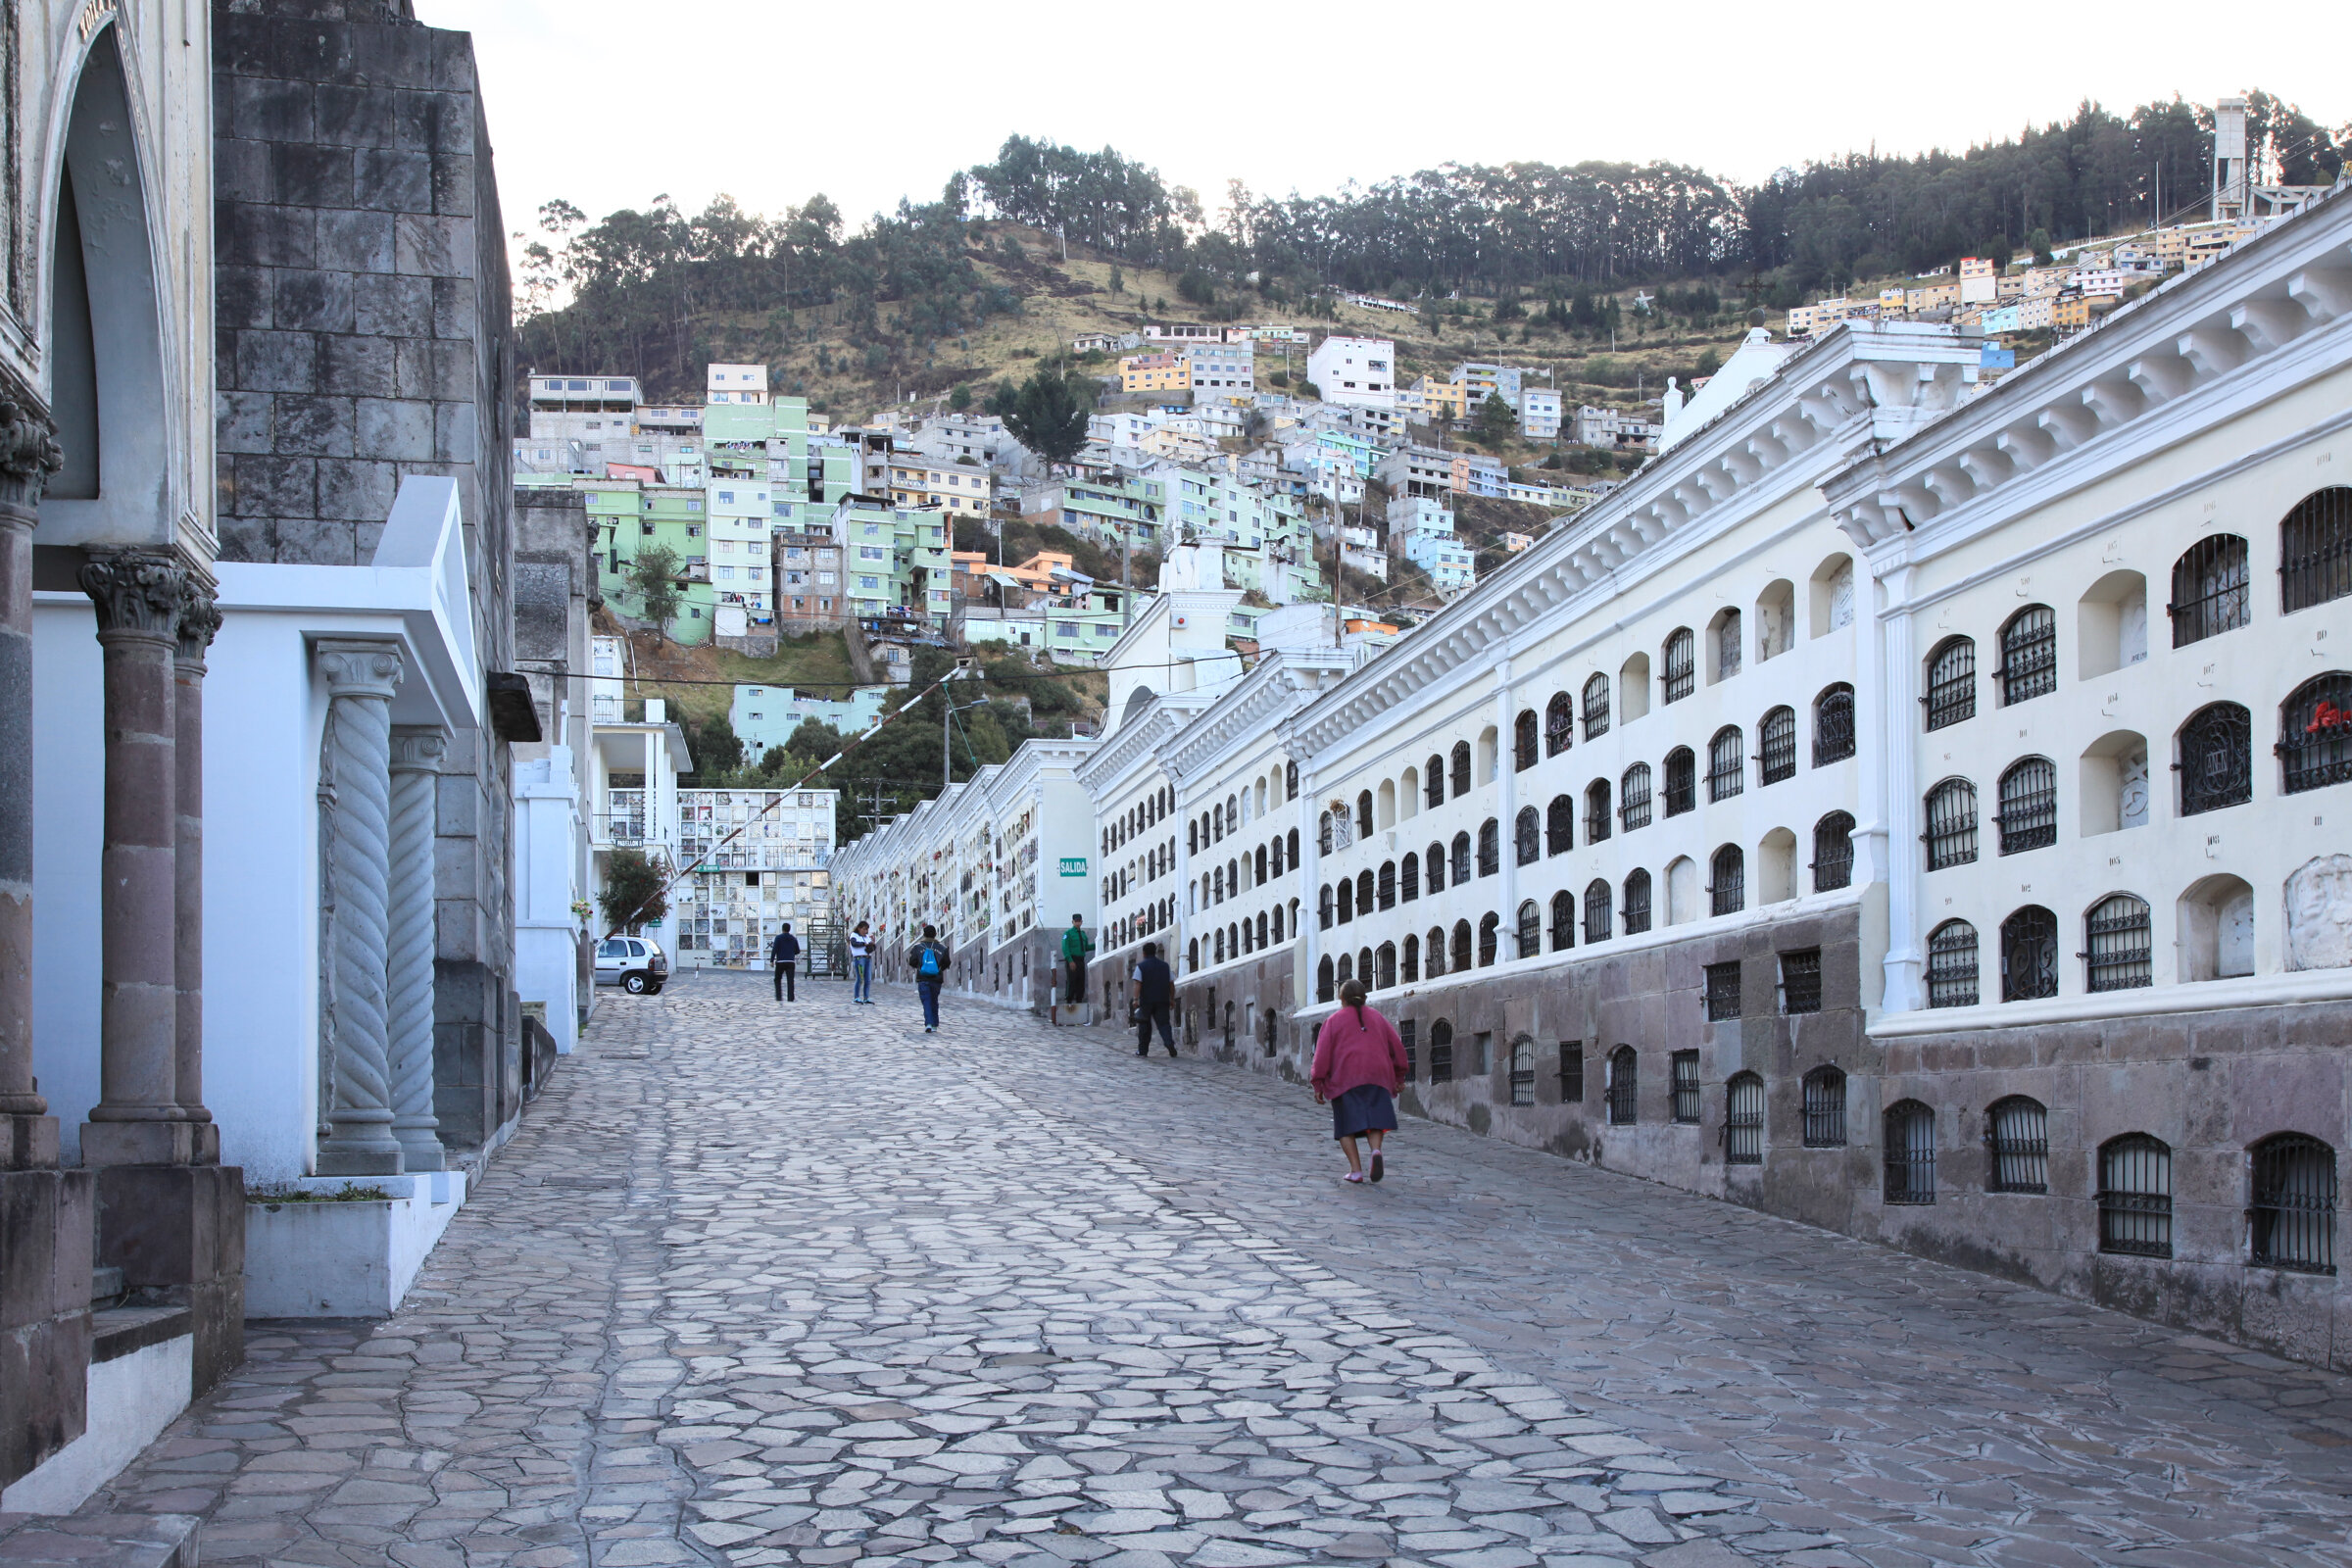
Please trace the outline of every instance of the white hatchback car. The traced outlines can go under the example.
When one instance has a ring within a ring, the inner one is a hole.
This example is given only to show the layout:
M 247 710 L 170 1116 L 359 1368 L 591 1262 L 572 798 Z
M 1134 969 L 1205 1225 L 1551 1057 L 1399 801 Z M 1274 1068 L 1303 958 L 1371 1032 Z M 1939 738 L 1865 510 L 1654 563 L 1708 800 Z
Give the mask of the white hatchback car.
M 632 995 L 658 995 L 669 976 L 669 962 L 662 949 L 653 940 L 640 936 L 607 938 L 598 944 L 594 964 L 594 981 L 599 986 L 617 985 Z

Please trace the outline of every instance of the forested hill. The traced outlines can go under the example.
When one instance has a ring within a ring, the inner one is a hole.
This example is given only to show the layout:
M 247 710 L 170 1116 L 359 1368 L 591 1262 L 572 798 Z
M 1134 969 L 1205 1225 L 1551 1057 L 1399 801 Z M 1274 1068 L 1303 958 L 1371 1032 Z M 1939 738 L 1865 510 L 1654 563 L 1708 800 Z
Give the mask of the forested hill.
M 1783 305 L 1855 277 L 1921 271 L 1970 253 L 2003 257 L 2145 223 L 2159 195 L 2171 211 L 2200 201 L 2208 175 L 2210 111 L 2175 99 L 2118 114 L 2085 102 L 2070 118 L 1966 150 L 1888 158 L 1865 151 L 1786 168 L 1753 189 L 1671 164 L 1448 165 L 1334 195 L 1266 197 L 1234 180 L 1216 209 L 1111 148 L 1093 153 L 1013 136 L 994 162 L 954 174 L 937 201 L 906 202 L 853 231 L 823 196 L 772 219 L 746 213 L 724 196 L 691 217 L 664 199 L 592 222 L 566 202 L 548 203 L 523 267 L 523 367 L 635 372 L 656 399 L 693 394 L 710 358 L 767 360 L 785 388 L 860 385 L 870 392 L 935 390 L 991 369 L 989 353 L 1035 354 L 1052 339 L 1000 328 L 1048 301 L 1085 296 L 1112 321 L 1162 313 L 1173 290 L 1193 315 L 1232 320 L 1266 312 L 1330 317 L 1335 291 L 1540 301 L 1707 277 L 1759 305 Z M 2252 92 L 2249 132 L 2261 172 L 2292 184 L 2328 181 L 2352 152 L 2352 126 L 2330 129 L 2269 94 Z M 1004 220 L 1055 238 L 1052 250 L 1022 246 Z

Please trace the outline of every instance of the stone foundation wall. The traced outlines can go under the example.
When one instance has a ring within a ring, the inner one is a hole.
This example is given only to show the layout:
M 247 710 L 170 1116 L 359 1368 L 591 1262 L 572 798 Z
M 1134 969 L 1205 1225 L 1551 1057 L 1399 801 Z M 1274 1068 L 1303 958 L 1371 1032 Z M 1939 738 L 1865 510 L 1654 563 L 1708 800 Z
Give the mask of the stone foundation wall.
M 1312 1031 L 1290 1019 L 1301 999 L 1294 983 L 1295 947 L 1287 947 L 1219 967 L 1211 974 L 1181 976 L 1177 984 L 1177 1027 L 1182 1048 L 1225 1061 L 1302 1080 L 1312 1053 Z

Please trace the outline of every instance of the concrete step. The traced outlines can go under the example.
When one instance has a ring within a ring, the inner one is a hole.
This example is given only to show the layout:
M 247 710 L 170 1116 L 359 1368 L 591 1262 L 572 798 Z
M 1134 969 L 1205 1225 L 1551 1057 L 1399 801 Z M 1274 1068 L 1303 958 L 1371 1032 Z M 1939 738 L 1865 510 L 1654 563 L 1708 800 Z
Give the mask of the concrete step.
M 198 1519 L 192 1515 L 165 1514 L 64 1516 L 0 1513 L 0 1568 L 196 1568 Z

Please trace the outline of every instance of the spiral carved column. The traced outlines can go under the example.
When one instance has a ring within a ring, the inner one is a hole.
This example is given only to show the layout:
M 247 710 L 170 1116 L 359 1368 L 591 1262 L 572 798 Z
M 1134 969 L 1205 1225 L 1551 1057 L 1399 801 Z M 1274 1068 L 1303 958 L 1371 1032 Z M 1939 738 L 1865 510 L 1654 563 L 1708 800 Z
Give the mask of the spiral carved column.
M 328 1135 L 318 1151 L 318 1173 L 325 1175 L 399 1174 L 404 1168 L 402 1146 L 393 1134 L 387 1002 L 391 854 L 390 774 L 390 703 L 405 669 L 401 650 L 389 641 L 321 640 L 314 654 L 330 695 L 323 762 L 333 781 L 334 799 L 323 848 L 334 913 L 326 954 L 335 1003 L 332 1041 L 333 1089 Z
M 393 733 L 390 766 L 391 860 L 388 949 L 388 1054 L 393 1112 L 392 1128 L 410 1171 L 445 1169 L 445 1152 L 438 1138 L 434 1102 L 435 814 L 438 767 L 446 753 L 446 737 L 437 729 L 401 729 Z

